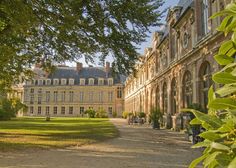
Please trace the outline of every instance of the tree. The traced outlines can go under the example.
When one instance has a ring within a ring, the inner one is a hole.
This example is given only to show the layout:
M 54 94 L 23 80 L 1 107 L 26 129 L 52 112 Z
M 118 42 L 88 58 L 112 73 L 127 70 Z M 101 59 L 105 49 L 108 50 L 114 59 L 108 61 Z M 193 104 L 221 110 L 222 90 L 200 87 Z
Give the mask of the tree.
M 205 149 L 201 157 L 194 160 L 189 167 L 192 168 L 201 162 L 203 162 L 204 167 L 214 168 L 219 167 L 235 168 L 236 162 L 236 65 L 235 61 L 236 47 L 236 31 L 235 27 L 236 23 L 236 3 L 231 3 L 222 11 L 214 15 L 212 18 L 221 16 L 225 16 L 225 17 L 218 29 L 220 31 L 227 35 L 232 33 L 232 38 L 222 44 L 217 55 L 214 57 L 217 62 L 224 67 L 220 71 L 214 74 L 212 78 L 215 83 L 223 86 L 214 91 L 212 86 L 209 90 L 208 97 L 208 114 L 205 114 L 193 109 L 185 109 L 184 111 L 190 111 L 197 117 L 191 121 L 191 124 L 200 124 L 207 130 L 199 135 L 206 140 L 197 144 L 193 146 L 195 148 L 204 147 Z
M 96 57 L 103 64 L 105 59 L 109 54 L 114 58 L 113 69 L 114 71 L 127 74 L 131 73 L 138 56 L 135 45 L 143 42 L 150 27 L 159 25 L 160 20 L 162 13 L 158 9 L 163 4 L 163 0 L 139 0 L 135 1 L 107 0 L 48 0 L 0 0 L 0 7 L 0 79 L 4 80 L 6 85 L 22 72 L 28 74 L 30 73 L 29 68 L 36 63 L 40 63 L 44 68 L 49 67 L 54 63 L 60 63 L 66 61 L 75 61 L 82 57 L 88 62 L 93 62 Z

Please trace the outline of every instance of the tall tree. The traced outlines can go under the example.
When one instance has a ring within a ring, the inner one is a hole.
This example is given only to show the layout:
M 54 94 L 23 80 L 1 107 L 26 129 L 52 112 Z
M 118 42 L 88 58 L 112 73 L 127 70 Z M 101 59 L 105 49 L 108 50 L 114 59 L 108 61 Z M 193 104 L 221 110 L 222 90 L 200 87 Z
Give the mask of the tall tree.
M 137 58 L 138 54 L 135 46 L 145 40 L 146 34 L 152 26 L 156 26 L 160 25 L 160 20 L 162 13 L 158 8 L 163 4 L 163 0 L 71 0 L 0 0 L 0 80 L 7 82 L 12 81 L 13 78 L 23 72 L 28 72 L 30 66 L 35 63 L 41 62 L 44 67 L 48 67 L 53 63 L 68 61 L 75 61 L 82 57 L 88 62 L 93 62 L 94 58 L 98 58 L 102 63 L 109 54 L 114 58 L 113 67 L 115 71 L 128 74 L 132 72 L 132 68 Z

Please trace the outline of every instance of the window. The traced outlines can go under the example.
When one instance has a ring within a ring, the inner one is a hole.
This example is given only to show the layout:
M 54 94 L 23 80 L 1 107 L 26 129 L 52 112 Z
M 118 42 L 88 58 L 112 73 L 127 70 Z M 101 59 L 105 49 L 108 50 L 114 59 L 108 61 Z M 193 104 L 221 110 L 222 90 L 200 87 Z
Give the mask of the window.
M 122 87 L 118 87 L 117 90 L 117 98 L 122 98 Z
M 57 114 L 57 108 L 56 105 L 53 109 L 53 114 Z
M 80 114 L 84 114 L 84 107 L 80 107 Z
M 172 115 L 176 114 L 177 110 L 176 102 L 177 90 L 176 79 L 174 79 L 176 78 L 172 79 L 171 88 L 171 111 Z
M 186 71 L 184 75 L 183 82 L 183 97 L 184 107 L 187 108 L 191 103 L 192 105 L 192 80 L 191 73 L 188 71 Z
M 46 80 L 46 85 L 51 85 L 51 80 L 49 79 Z
M 84 100 L 84 92 L 80 92 L 79 94 L 80 102 L 83 102 Z
M 167 113 L 168 100 L 167 93 L 167 85 L 168 84 L 164 83 L 163 88 L 163 96 L 162 94 L 163 98 L 163 112 L 166 113 Z
M 94 85 L 94 79 L 93 78 L 89 78 L 89 85 Z
M 183 36 L 183 48 L 187 48 L 189 39 L 188 33 L 186 31 Z
M 113 101 L 113 93 L 114 92 L 110 91 L 108 93 L 108 101 L 111 102 Z
M 93 102 L 93 92 L 89 92 L 89 102 Z
M 207 62 L 204 62 L 200 68 L 200 74 L 199 72 L 200 82 L 200 101 L 202 105 L 202 106 L 205 110 L 207 109 L 208 99 L 208 91 L 212 83 L 211 78 L 211 70 L 209 62 L 205 61 Z
M 74 79 L 69 79 L 69 85 L 74 85 Z
M 46 91 L 46 102 L 49 102 L 50 100 L 50 91 Z
M 53 82 L 54 85 L 59 85 L 59 80 L 58 79 L 54 79 Z
M 61 107 L 61 114 L 63 114 L 64 116 L 65 112 L 65 107 L 63 107 L 65 106 Z
M 34 93 L 34 89 L 32 87 L 30 90 L 30 93 Z
M 75 92 L 71 91 L 69 93 L 69 102 L 73 102 L 74 93 Z
M 66 79 L 61 79 L 61 85 L 66 85 Z
M 109 115 L 112 115 L 112 107 L 108 107 L 108 111 Z
M 46 115 L 49 115 L 50 113 L 50 107 L 48 106 L 46 106 Z
M 113 80 L 114 79 L 110 78 L 108 80 L 108 85 L 111 86 L 113 85 Z
M 104 85 L 104 79 L 100 78 L 98 80 L 98 85 Z
M 202 35 L 206 35 L 209 31 L 208 24 L 208 19 L 209 15 L 208 8 L 208 0 L 202 0 L 201 4 L 201 8 L 202 14 L 201 13 L 202 19 L 202 24 L 201 22 L 202 26 Z
M 67 92 L 63 91 L 61 93 L 61 101 L 64 102 L 65 102 L 65 97 L 66 93 Z
M 54 91 L 54 102 L 57 102 L 58 100 L 58 91 Z
M 41 106 L 39 106 L 38 109 L 38 113 L 40 116 L 41 112 Z
M 103 100 L 103 91 L 100 91 L 99 94 L 99 102 L 102 102 Z
M 69 107 L 69 114 L 73 114 L 73 107 Z
M 85 85 L 85 79 L 81 78 L 80 81 L 80 85 Z
M 32 106 L 30 106 L 30 114 L 33 114 L 34 112 L 34 107 Z
M 42 104 L 42 96 L 40 95 L 38 95 L 38 104 Z
M 43 85 L 43 80 L 41 79 L 39 80 L 38 81 L 38 85 Z

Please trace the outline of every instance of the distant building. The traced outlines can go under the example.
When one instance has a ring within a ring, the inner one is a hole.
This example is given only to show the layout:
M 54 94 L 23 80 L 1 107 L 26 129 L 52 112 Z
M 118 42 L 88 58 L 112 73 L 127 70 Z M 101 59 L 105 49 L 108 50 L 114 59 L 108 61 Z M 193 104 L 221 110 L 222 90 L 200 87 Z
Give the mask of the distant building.
M 180 0 L 177 5 L 169 10 L 166 20 L 166 25 L 163 31 L 155 32 L 153 36 L 152 48 L 147 48 L 144 55 L 140 57 L 140 61 L 136 64 L 137 72 L 136 76 L 129 76 L 126 81 L 125 86 L 125 111 L 134 112 L 144 112 L 148 114 L 152 107 L 159 107 L 164 114 L 164 122 L 166 127 L 177 129 L 183 127 L 184 119 L 180 112 L 180 108 L 185 108 L 194 103 L 201 104 L 202 108 L 206 108 L 208 101 L 208 90 L 212 83 L 211 75 L 220 68 L 213 57 L 217 52 L 220 46 L 225 39 L 224 35 L 221 33 L 216 31 L 216 27 L 220 24 L 223 18 L 210 19 L 209 17 L 213 14 L 225 8 L 225 7 L 231 0 Z
M 45 73 L 40 67 L 35 67 L 33 71 L 35 72 L 35 76 L 33 80 L 27 81 L 24 87 L 24 98 L 23 102 L 27 105 L 28 109 L 27 115 L 32 116 L 43 116 L 47 115 L 54 116 L 84 116 L 84 112 L 88 109 L 92 109 L 96 110 L 103 109 L 107 112 L 108 116 L 111 117 L 113 112 L 117 112 L 118 116 L 121 116 L 122 114 L 124 102 L 123 90 L 124 86 L 124 77 L 120 76 L 112 77 L 110 69 L 110 63 L 107 62 L 105 67 L 83 67 L 82 63 L 77 63 L 77 67 L 58 66 L 54 72 L 50 74 Z

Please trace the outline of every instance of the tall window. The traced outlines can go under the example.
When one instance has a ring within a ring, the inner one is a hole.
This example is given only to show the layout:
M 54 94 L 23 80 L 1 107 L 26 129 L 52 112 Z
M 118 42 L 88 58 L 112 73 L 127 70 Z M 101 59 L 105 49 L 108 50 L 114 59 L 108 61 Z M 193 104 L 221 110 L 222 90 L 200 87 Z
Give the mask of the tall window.
M 69 93 L 69 102 L 73 102 L 74 93 L 75 92 L 71 91 Z
M 156 107 L 159 108 L 160 108 L 160 95 L 159 86 L 157 86 L 156 89 Z
M 207 109 L 208 99 L 208 91 L 210 87 L 212 82 L 211 79 L 211 75 L 210 64 L 207 62 L 203 63 L 203 64 L 200 69 L 200 91 L 201 99 L 200 101 L 202 105 L 205 109 Z
M 41 106 L 39 106 L 38 109 L 38 114 L 41 115 Z
M 84 107 L 80 107 L 80 114 L 84 114 Z
M 99 102 L 102 102 L 103 100 L 103 91 L 100 91 L 99 94 Z
M 30 95 L 30 104 L 34 104 L 34 95 L 32 95 L 34 94 Z
M 33 114 L 34 112 L 34 107 L 32 106 L 30 106 L 30 114 Z
M 168 99 L 167 89 L 167 85 L 168 84 L 164 83 L 163 88 L 163 112 L 166 113 L 167 113 Z
M 109 115 L 112 115 L 112 110 L 113 112 L 112 107 L 108 107 L 108 111 Z
M 50 107 L 48 106 L 46 106 L 46 115 L 49 115 L 50 113 Z
M 73 107 L 69 107 L 69 114 L 73 114 Z
M 38 104 L 42 104 L 42 95 L 38 95 Z
M 50 91 L 46 91 L 46 102 L 49 102 L 50 100 Z
M 54 102 L 57 102 L 58 100 L 58 91 L 54 91 Z
M 187 107 L 192 104 L 192 80 L 191 73 L 188 71 L 186 71 L 184 75 L 183 82 L 183 93 L 184 107 Z
M 53 109 L 53 114 L 56 115 L 57 113 L 57 109 L 56 105 Z
M 89 92 L 89 102 L 93 102 L 93 92 Z
M 67 92 L 63 91 L 61 93 L 61 101 L 64 102 L 65 102 L 65 97 L 66 93 Z
M 65 107 L 63 105 L 61 108 L 61 114 L 64 115 L 65 113 Z
M 113 101 L 113 93 L 114 92 L 110 91 L 108 93 L 108 101 L 111 102 Z
M 174 114 L 177 112 L 176 102 L 177 90 L 176 79 L 174 79 L 176 78 L 172 79 L 171 88 L 171 113 Z
M 32 94 L 34 93 L 34 89 L 32 87 L 30 90 L 31 95 Z
M 171 60 L 174 60 L 176 52 L 176 40 L 177 42 L 176 37 L 174 33 L 174 30 L 172 30 L 171 39 L 172 37 L 171 42 Z
M 84 92 L 80 92 L 79 94 L 80 102 L 83 102 L 84 100 Z
M 122 98 L 122 87 L 118 87 L 117 90 L 117 98 Z
M 208 7 L 209 9 L 208 4 L 208 0 L 202 0 L 201 5 L 202 16 L 201 14 L 202 18 L 202 24 L 201 22 L 202 26 L 202 35 L 204 35 L 208 33 L 209 32 L 208 23 L 208 18 L 209 16 Z

